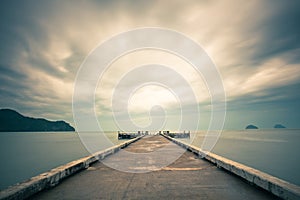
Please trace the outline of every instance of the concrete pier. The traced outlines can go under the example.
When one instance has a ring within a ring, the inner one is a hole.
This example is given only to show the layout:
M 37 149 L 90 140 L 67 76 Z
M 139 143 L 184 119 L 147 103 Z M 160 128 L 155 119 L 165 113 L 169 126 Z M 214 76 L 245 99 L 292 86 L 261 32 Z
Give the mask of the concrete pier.
M 57 186 L 40 192 L 29 198 L 31 199 L 250 199 L 276 199 L 279 198 L 266 191 L 250 184 L 246 180 L 235 175 L 225 170 L 206 160 L 199 158 L 199 155 L 189 151 L 184 151 L 182 155 L 174 162 L 169 165 L 147 173 L 131 173 L 119 171 L 106 166 L 101 162 L 96 162 L 88 168 L 64 180 Z M 127 146 L 125 150 L 128 152 L 139 153 L 146 153 L 158 151 L 167 146 L 168 149 L 163 156 L 167 158 L 173 152 L 181 152 L 183 148 L 173 143 L 169 140 L 161 136 L 146 136 Z M 147 157 L 141 160 L 130 160 L 121 153 L 123 152 L 118 152 L 107 157 L 102 161 L 119 164 L 124 163 L 137 163 L 128 169 L 135 170 L 139 170 L 138 166 L 151 162 L 150 168 L 155 170 L 155 158 Z M 159 155 L 164 154 L 162 150 Z M 125 168 L 131 166 L 124 166 Z
M 177 132 L 163 131 L 162 134 L 168 136 L 172 138 L 190 138 L 190 131 Z M 158 133 L 161 134 L 161 131 Z

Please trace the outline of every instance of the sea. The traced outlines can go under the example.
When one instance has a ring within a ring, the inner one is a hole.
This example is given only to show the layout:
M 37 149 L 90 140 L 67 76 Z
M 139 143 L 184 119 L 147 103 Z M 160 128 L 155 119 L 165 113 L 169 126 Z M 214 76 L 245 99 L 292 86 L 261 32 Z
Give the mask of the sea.
M 0 135 L 0 191 L 10 186 L 28 179 L 39 174 L 74 160 L 81 158 L 90 154 L 82 143 L 79 136 L 76 132 L 2 132 Z M 223 130 L 217 142 L 212 151 L 214 153 L 257 169 L 282 179 L 289 182 L 300 186 L 300 129 L 272 129 L 268 130 Z M 201 148 L 206 131 L 199 131 L 193 132 L 190 140 L 184 138 L 183 140 Z M 118 144 L 125 141 L 117 139 L 117 131 L 105 132 L 108 139 L 114 144 Z

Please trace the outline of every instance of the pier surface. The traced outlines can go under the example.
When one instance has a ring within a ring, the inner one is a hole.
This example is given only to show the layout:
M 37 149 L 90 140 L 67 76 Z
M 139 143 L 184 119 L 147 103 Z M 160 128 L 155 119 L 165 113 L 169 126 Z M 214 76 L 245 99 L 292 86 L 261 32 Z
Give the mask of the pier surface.
M 219 168 L 212 164 L 198 157 L 193 153 L 186 151 L 174 162 L 169 165 L 162 168 L 158 167 L 156 171 L 152 171 L 145 173 L 131 173 L 117 170 L 109 167 L 101 162 L 97 162 L 91 166 L 86 170 L 80 172 L 66 179 L 56 187 L 38 193 L 29 199 L 130 199 L 250 199 L 276 199 L 278 198 L 263 190 L 251 185 L 244 180 Z M 157 151 L 167 146 L 169 150 L 158 152 L 161 156 L 166 158 L 170 156 L 173 152 L 177 153 L 182 151 L 182 148 L 174 144 L 162 136 L 146 136 L 125 148 L 124 151 L 135 153 L 149 153 Z M 130 160 L 130 157 L 126 157 L 124 153 L 121 151 L 104 159 L 105 162 L 115 163 L 117 167 L 124 163 L 124 169 L 136 170 L 139 172 L 141 166 L 148 163 L 149 170 L 156 168 L 155 158 L 151 159 L 151 155 L 155 156 L 157 154 L 152 154 L 144 159 L 140 160 Z M 157 165 L 161 164 L 159 159 Z M 133 166 L 132 163 L 138 163 Z M 128 165 L 132 165 L 130 169 Z

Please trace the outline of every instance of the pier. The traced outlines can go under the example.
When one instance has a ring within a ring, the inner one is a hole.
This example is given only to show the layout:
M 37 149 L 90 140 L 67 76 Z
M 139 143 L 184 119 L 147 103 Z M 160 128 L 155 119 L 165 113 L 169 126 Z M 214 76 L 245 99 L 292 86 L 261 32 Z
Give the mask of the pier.
M 129 139 L 138 138 L 136 137 L 142 136 L 149 135 L 149 131 L 145 131 L 131 132 L 133 133 L 128 132 L 124 132 L 118 131 L 118 140 Z
M 177 132 L 163 131 L 163 133 L 162 131 L 163 135 L 170 136 L 168 137 L 175 138 L 190 138 L 190 131 Z M 161 134 L 161 131 L 158 133 Z
M 33 178 L 23 183 L 0 192 L 0 199 L 20 199 L 24 198 L 35 199 L 250 199 L 299 199 L 300 195 L 300 187 L 283 181 L 259 171 L 213 154 L 208 154 L 204 157 L 200 149 L 181 142 L 166 135 L 159 135 L 155 136 L 141 136 L 117 146 L 55 169 L 49 172 Z M 161 150 L 167 146 L 167 151 L 160 151 L 166 159 L 175 152 L 183 151 L 182 155 L 170 165 L 160 168 L 154 169 L 157 165 L 154 157 L 147 157 L 141 160 L 131 160 L 122 153 L 123 150 L 134 153 L 149 153 Z M 128 167 L 132 170 L 140 171 L 142 164 L 148 164 L 150 172 L 146 173 L 129 173 L 111 168 L 104 164 L 105 162 L 109 162 L 118 164 L 123 163 L 132 163 Z M 96 162 L 98 158 L 104 162 Z

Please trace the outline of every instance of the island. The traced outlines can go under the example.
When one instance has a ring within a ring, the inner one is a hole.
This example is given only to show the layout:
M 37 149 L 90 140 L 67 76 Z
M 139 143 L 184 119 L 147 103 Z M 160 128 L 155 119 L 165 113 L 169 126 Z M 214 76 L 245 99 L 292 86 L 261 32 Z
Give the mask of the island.
M 258 127 L 254 125 L 251 125 L 251 124 L 245 127 L 247 128 L 244 129 L 258 129 Z
M 24 116 L 16 111 L 11 109 L 0 109 L 0 132 L 31 132 L 42 131 L 40 132 L 47 131 L 75 131 L 75 129 L 69 124 L 64 121 L 50 121 L 46 119 L 40 118 L 35 118 Z
M 273 126 L 275 127 L 273 128 L 287 128 L 281 124 L 277 124 Z

